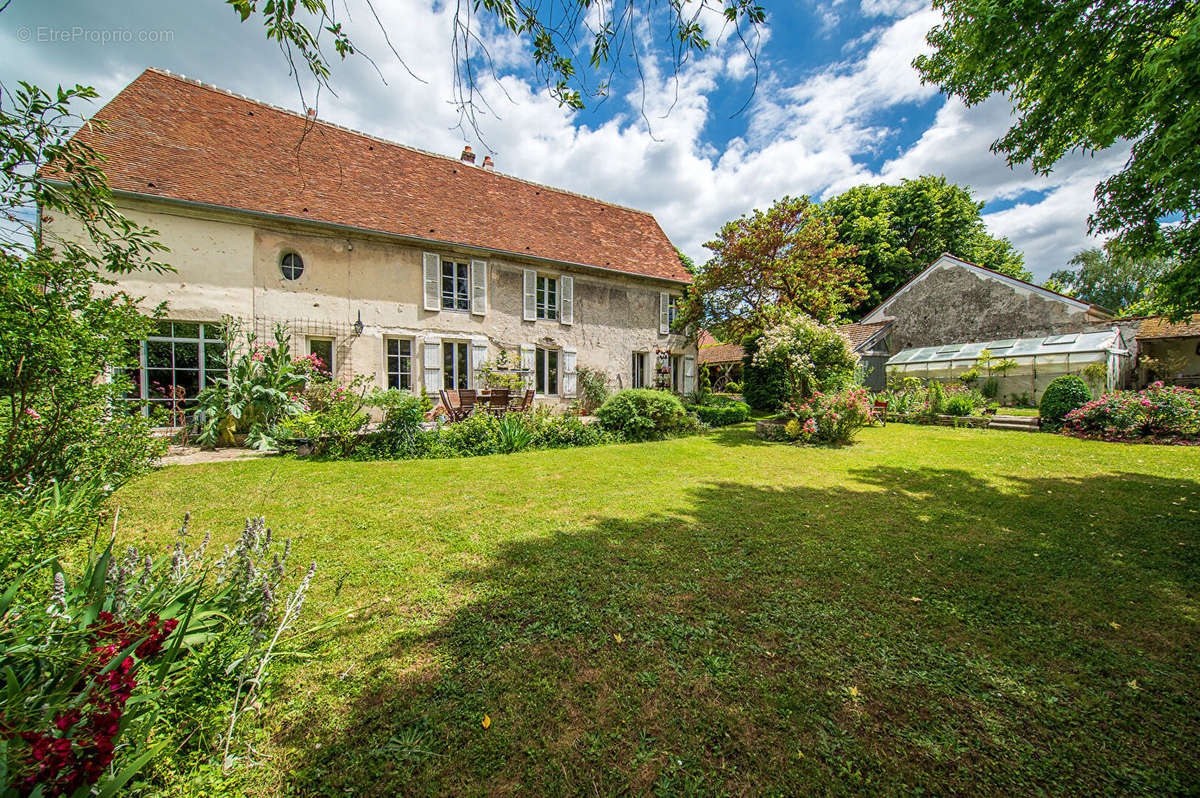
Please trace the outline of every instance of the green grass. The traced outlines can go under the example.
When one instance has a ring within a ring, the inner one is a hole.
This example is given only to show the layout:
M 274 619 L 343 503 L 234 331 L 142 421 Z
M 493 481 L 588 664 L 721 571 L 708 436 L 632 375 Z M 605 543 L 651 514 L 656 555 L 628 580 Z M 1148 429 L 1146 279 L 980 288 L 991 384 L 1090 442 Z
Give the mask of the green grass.
M 285 667 L 256 735 L 262 766 L 239 771 L 237 789 L 253 794 L 634 794 L 989 793 L 1196 793 L 1200 776 L 1200 448 L 1121 446 L 1065 437 L 898 425 L 866 430 L 851 448 L 819 449 L 760 443 L 743 427 L 670 442 L 444 461 L 381 463 L 323 463 L 273 459 L 161 469 L 118 493 L 124 534 L 165 543 L 184 508 L 193 510 L 193 527 L 228 537 L 248 514 L 265 514 L 278 534 L 294 537 L 300 560 L 320 562 L 308 620 L 356 605 L 354 617 L 314 647 L 315 658 Z

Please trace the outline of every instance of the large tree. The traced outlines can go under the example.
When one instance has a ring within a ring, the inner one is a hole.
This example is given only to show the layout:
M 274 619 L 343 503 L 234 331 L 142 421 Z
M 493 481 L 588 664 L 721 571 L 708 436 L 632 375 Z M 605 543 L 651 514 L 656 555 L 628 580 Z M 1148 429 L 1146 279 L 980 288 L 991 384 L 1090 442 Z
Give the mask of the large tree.
M 1046 286 L 1120 313 L 1154 311 L 1157 305 L 1161 278 L 1171 267 L 1163 258 L 1134 258 L 1115 244 L 1108 243 L 1102 248 L 1092 248 L 1079 252 L 1068 261 L 1069 268 L 1053 272 Z
M 807 197 L 784 197 L 765 211 L 757 210 L 725 224 L 716 239 L 705 244 L 714 256 L 695 271 L 695 281 L 689 296 L 687 317 L 699 327 L 709 329 L 725 340 L 735 340 L 764 329 L 790 313 L 801 312 L 822 321 L 831 321 L 865 297 L 866 288 L 862 270 L 854 259 L 855 249 L 840 242 L 835 219 Z
M 981 218 L 982 202 L 976 202 L 968 189 L 948 182 L 944 177 L 923 176 L 913 180 L 904 180 L 898 185 L 864 185 L 853 188 L 826 201 L 823 206 L 829 214 L 839 218 L 838 233 L 841 241 L 857 248 L 856 260 L 862 267 L 869 282 L 868 294 L 859 308 L 860 312 L 872 309 L 945 251 L 978 265 L 1023 279 L 1031 279 L 1021 256 L 1007 239 L 989 235 Z
M 1163 297 L 1177 317 L 1200 307 L 1200 116 L 1200 1 L 1186 0 L 934 0 L 945 19 L 927 35 L 934 52 L 914 60 L 923 78 L 972 106 L 998 93 L 1012 101 L 1016 123 L 992 146 L 1012 164 L 1027 163 L 1047 174 L 1064 155 L 1131 144 L 1131 155 L 1121 171 L 1101 182 L 1096 189 L 1097 208 L 1089 220 L 1092 233 L 1116 234 L 1132 258 L 1167 256 L 1174 264 L 1164 280 Z

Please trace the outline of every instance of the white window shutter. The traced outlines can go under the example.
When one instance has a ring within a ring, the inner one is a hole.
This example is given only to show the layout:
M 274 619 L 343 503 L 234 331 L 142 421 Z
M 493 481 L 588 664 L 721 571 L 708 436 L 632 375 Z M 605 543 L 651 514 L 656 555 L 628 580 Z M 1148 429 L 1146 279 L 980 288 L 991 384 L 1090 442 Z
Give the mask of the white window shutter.
M 473 338 L 471 343 L 472 351 L 472 370 L 476 384 L 482 388 L 487 386 L 479 385 L 479 371 L 487 360 L 488 342 L 486 338 Z
M 565 348 L 562 350 L 563 364 L 562 391 L 563 396 L 567 398 L 574 398 L 576 394 L 577 356 L 576 348 Z
M 441 373 L 442 365 L 441 342 L 439 337 L 427 337 L 423 342 L 424 383 L 427 394 L 435 396 L 443 386 Z
M 660 292 L 659 297 L 659 334 L 670 334 L 669 306 L 670 296 L 668 292 Z
M 471 260 L 471 313 L 475 315 L 485 315 L 487 304 L 487 262 L 482 260 Z
M 688 395 L 695 393 L 696 389 L 696 361 L 694 356 L 689 355 L 685 355 L 683 359 L 683 394 Z
M 523 291 L 524 295 L 523 314 L 523 320 L 530 321 L 536 321 L 536 281 L 537 275 L 535 270 L 531 269 L 524 269 L 523 274 Z
M 424 310 L 429 311 L 440 311 L 439 293 L 440 275 L 440 257 L 434 253 L 423 253 L 423 262 Z
M 525 374 L 527 387 L 533 387 L 533 383 L 535 378 L 535 353 L 536 347 L 531 344 L 522 344 L 520 348 L 521 358 L 521 367 Z
M 569 276 L 561 276 L 559 279 L 559 319 L 562 324 L 569 325 L 573 324 L 573 277 Z

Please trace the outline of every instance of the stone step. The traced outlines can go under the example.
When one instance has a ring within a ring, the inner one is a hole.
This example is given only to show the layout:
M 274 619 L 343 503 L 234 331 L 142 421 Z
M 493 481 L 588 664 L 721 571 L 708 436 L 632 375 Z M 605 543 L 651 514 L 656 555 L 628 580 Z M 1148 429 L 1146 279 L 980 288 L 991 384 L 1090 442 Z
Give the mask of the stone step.
M 1039 432 L 1040 428 L 1035 424 L 1031 425 L 1030 424 L 1001 422 L 994 421 L 987 427 L 989 429 L 1009 430 L 1031 432 Z
M 1025 416 L 1003 415 L 998 414 L 992 417 L 993 423 L 998 422 L 1012 424 L 1018 424 L 1036 427 L 1038 426 L 1039 418 L 1036 416 Z

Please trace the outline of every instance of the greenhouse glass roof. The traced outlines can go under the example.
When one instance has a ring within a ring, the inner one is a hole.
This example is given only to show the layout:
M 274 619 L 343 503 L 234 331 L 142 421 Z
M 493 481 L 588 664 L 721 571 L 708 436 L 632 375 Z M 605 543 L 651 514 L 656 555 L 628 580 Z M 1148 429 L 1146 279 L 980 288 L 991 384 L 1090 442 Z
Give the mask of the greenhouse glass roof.
M 1124 353 L 1118 332 L 1114 330 L 1033 338 L 1005 339 L 992 341 L 905 349 L 887 360 L 887 367 L 912 365 L 941 364 L 942 368 L 960 365 L 965 367 L 975 363 L 982 351 L 987 350 L 997 359 L 1011 358 L 1017 360 L 1053 355 L 1095 355 L 1113 350 Z

